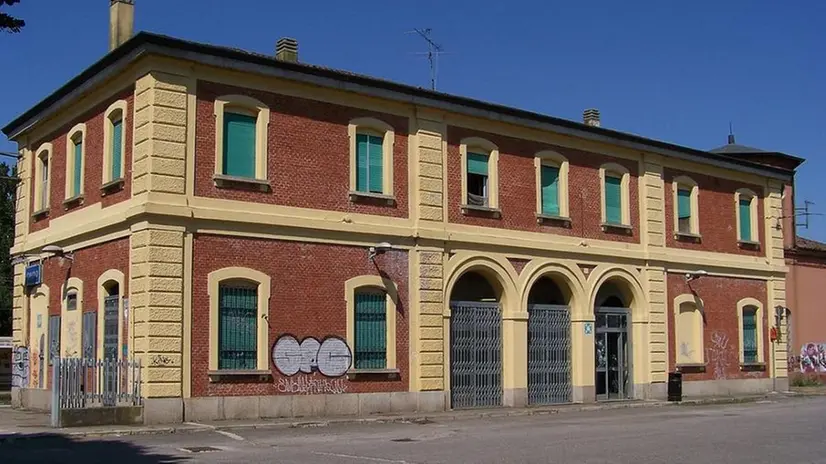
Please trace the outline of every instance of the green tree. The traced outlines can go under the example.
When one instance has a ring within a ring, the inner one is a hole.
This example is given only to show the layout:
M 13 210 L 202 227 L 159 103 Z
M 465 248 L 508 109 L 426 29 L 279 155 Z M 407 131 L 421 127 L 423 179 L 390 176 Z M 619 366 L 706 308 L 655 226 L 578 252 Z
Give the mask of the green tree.
M 0 336 L 12 336 L 12 319 L 13 269 L 11 264 L 10 249 L 14 241 L 16 182 L 16 171 L 7 164 L 0 163 Z
M 5 31 L 15 33 L 19 32 L 25 25 L 25 21 L 21 19 L 12 16 L 4 12 L 0 12 L 0 31 Z M 20 2 L 20 0 L 0 0 L 0 8 L 7 6 L 11 6 Z

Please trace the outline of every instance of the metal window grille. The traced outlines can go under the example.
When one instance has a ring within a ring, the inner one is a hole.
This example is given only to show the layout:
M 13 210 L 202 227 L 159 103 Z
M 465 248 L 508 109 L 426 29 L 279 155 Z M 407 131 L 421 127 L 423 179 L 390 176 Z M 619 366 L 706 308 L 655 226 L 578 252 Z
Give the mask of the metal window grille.
M 382 292 L 360 292 L 356 294 L 355 321 L 355 369 L 384 369 L 386 365 L 386 295 Z
M 529 312 L 528 329 L 528 398 L 530 404 L 543 404 L 564 403 L 572 401 L 571 366 L 571 333 L 570 315 L 568 306 L 537 304 L 532 304 L 527 307 Z
M 258 301 L 257 288 L 233 286 L 221 286 L 219 290 L 219 353 L 218 368 L 233 370 L 254 370 L 257 366 L 257 323 Z
M 757 327 L 756 310 L 746 308 L 743 313 L 743 358 L 745 363 L 754 363 L 758 361 Z

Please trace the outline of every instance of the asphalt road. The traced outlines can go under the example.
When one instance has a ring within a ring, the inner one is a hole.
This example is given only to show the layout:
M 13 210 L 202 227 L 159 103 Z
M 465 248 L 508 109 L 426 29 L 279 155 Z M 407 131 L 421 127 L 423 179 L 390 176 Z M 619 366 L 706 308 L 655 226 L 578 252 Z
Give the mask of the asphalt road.
M 304 464 L 449 463 L 747 463 L 826 463 L 826 398 L 807 398 L 745 405 L 713 406 L 677 406 L 566 413 L 555 415 L 493 418 L 422 424 L 369 424 L 297 429 L 258 429 L 98 439 L 69 440 L 60 437 L 0 445 L 0 463 L 180 463 L 300 463 Z

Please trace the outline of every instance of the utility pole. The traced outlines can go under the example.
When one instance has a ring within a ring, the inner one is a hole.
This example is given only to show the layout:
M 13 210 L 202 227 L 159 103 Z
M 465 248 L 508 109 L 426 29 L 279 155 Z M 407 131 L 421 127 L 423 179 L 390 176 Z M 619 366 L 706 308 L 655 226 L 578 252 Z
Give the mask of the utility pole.
M 421 29 L 417 28 L 407 33 L 415 33 L 425 40 L 428 45 L 428 51 L 416 54 L 426 54 L 428 59 L 430 68 L 430 75 L 431 91 L 436 89 L 437 74 L 438 72 L 438 56 L 444 53 L 443 47 L 432 39 L 431 36 L 432 28 Z

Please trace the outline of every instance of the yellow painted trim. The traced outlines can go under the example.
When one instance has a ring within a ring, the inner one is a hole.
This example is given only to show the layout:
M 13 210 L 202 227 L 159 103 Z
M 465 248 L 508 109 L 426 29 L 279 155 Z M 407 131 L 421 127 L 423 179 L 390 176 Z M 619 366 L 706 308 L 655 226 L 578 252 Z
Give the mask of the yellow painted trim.
M 183 298 L 183 354 L 182 352 L 183 374 L 182 389 L 184 398 L 191 397 L 192 337 L 192 321 L 193 277 L 192 273 L 193 267 L 193 234 L 185 231 L 184 238 L 183 275 L 184 300 Z
M 84 282 L 80 279 L 76 277 L 69 277 L 61 286 L 61 322 L 60 347 L 62 356 L 69 357 L 79 357 L 82 353 L 82 344 L 81 340 L 82 328 L 82 316 L 84 309 Z M 75 311 L 68 311 L 67 304 L 69 294 L 77 294 L 77 306 Z
M 218 370 L 218 335 L 219 287 L 220 283 L 225 281 L 240 280 L 258 284 L 257 293 L 258 298 L 257 343 L 258 350 L 257 365 L 258 370 L 267 370 L 269 366 L 268 355 L 268 335 L 269 303 L 271 287 L 271 277 L 254 269 L 240 267 L 228 267 L 208 273 L 208 290 L 210 309 L 209 317 L 210 327 L 209 358 L 209 370 Z
M 355 295 L 358 290 L 364 288 L 372 288 L 382 290 L 386 296 L 386 369 L 395 369 L 397 365 L 396 340 L 396 316 L 398 297 L 397 285 L 391 280 L 376 276 L 364 275 L 351 278 L 345 282 L 345 296 L 347 316 L 347 328 L 346 337 L 348 345 L 355 354 Z
M 485 139 L 477 137 L 470 137 L 461 140 L 459 145 L 461 159 L 462 205 L 468 205 L 467 194 L 467 157 L 469 152 L 473 153 L 486 154 L 488 157 L 488 202 L 487 207 L 494 208 L 499 208 L 499 172 L 498 168 L 499 150 L 497 146 L 491 142 Z
M 755 318 L 757 323 L 756 332 L 757 330 L 757 358 L 758 362 L 765 362 L 764 355 L 764 342 L 763 338 L 764 324 L 764 311 L 763 304 L 756 299 L 748 297 L 738 301 L 737 306 L 738 328 L 738 343 L 739 347 L 738 354 L 740 364 L 744 362 L 743 318 L 743 312 L 746 307 L 752 307 L 756 308 L 756 314 Z
M 521 295 L 520 311 L 527 312 L 528 298 L 533 285 L 542 277 L 550 277 L 562 280 L 560 287 L 566 286 L 572 297 L 568 303 L 570 308 L 572 320 L 579 320 L 587 316 L 585 303 L 586 299 L 585 284 L 587 280 L 582 271 L 575 261 L 543 258 L 534 258 L 527 264 L 519 275 L 518 287 Z M 591 314 L 590 319 L 594 319 Z
M 630 221 L 630 174 L 627 168 L 615 163 L 606 163 L 601 166 L 599 170 L 601 199 L 601 222 L 605 224 L 606 220 L 605 185 L 606 177 L 617 176 L 621 178 L 621 219 L 623 225 L 631 226 Z
M 81 144 L 81 168 L 80 185 L 78 191 L 80 195 L 84 195 L 86 154 L 87 147 L 86 132 L 86 127 L 85 123 L 81 123 L 74 126 L 68 133 L 66 139 L 66 161 L 65 184 L 65 199 L 73 198 L 74 179 L 73 172 L 75 167 L 74 146 L 79 136 Z
M 107 109 L 104 114 L 104 133 L 102 181 L 103 184 L 119 179 L 124 178 L 126 159 L 126 141 L 127 115 L 127 101 L 122 99 L 113 103 Z M 113 147 L 112 143 L 113 123 L 119 120 L 122 122 L 121 151 L 121 161 L 120 172 L 118 178 L 113 178 L 111 174 L 111 167 L 113 163 Z
M 54 152 L 52 143 L 44 143 L 37 149 L 34 161 L 35 166 L 33 183 L 34 189 L 33 205 L 36 205 L 34 211 L 41 211 L 49 208 L 50 202 L 50 186 L 52 179 L 52 164 L 53 159 L 52 155 Z M 46 179 L 47 183 L 44 190 L 43 181 L 43 160 L 47 165 Z M 45 198 L 43 194 L 45 191 Z
M 750 209 L 751 237 L 748 239 L 755 242 L 759 241 L 758 214 L 758 197 L 756 193 L 749 189 L 738 189 L 735 193 L 734 197 L 736 224 L 736 233 L 737 240 L 741 240 L 741 222 L 739 208 L 739 204 L 741 197 L 750 199 Z
M 383 142 L 382 145 L 382 174 L 383 178 L 382 193 L 385 195 L 394 195 L 393 178 L 393 169 L 394 163 L 393 159 L 395 136 L 395 132 L 392 126 L 374 118 L 365 117 L 351 120 L 348 125 L 348 131 L 350 158 L 350 191 L 357 191 L 357 184 L 356 137 L 358 133 L 363 133 L 382 137 Z
M 123 335 L 123 305 L 124 291 L 126 279 L 122 271 L 114 269 L 109 269 L 101 274 L 97 280 L 97 316 L 97 359 L 103 359 L 104 355 L 104 317 L 105 299 L 107 295 L 105 285 L 110 282 L 114 282 L 118 284 L 119 297 L 118 304 L 118 349 L 117 358 L 122 359 Z M 132 350 L 134 347 L 130 345 L 129 349 Z
M 616 279 L 624 281 L 631 293 L 631 300 L 632 322 L 647 322 L 647 310 L 648 306 L 646 294 L 642 286 L 641 277 L 635 268 L 631 266 L 619 266 L 611 264 L 600 264 L 591 271 L 588 278 L 588 287 L 590 290 L 589 303 L 589 307 L 592 313 L 595 307 L 597 295 L 602 285 L 610 279 Z
M 679 230 L 678 203 L 678 191 L 682 188 L 690 191 L 690 233 L 700 235 L 699 220 L 700 209 L 699 206 L 699 189 L 697 183 L 689 177 L 685 176 L 679 176 L 672 181 L 673 215 L 673 224 L 675 235 Z
M 194 196 L 195 188 L 195 161 L 196 139 L 197 113 L 197 79 L 190 76 L 187 85 L 187 105 L 186 109 L 187 119 L 186 166 L 186 182 L 185 191 L 188 196 Z
M 556 167 L 559 171 L 558 178 L 558 193 L 559 217 L 569 217 L 569 188 L 568 181 L 569 161 L 562 155 L 553 151 L 540 151 L 535 155 L 534 162 L 536 177 L 536 210 L 537 214 L 542 214 L 541 179 L 541 165 Z
M 270 119 L 270 110 L 268 106 L 258 100 L 248 96 L 240 95 L 226 95 L 216 98 L 214 104 L 215 128 L 215 174 L 223 175 L 223 165 L 224 113 L 228 111 L 249 114 L 256 117 L 256 132 L 255 175 L 256 179 L 266 180 L 268 176 L 267 170 L 268 164 L 268 130 Z
M 684 363 L 704 363 L 704 350 L 703 329 L 704 327 L 702 314 L 704 306 L 703 300 L 692 294 L 682 294 L 674 298 L 673 303 L 675 346 L 675 361 L 677 364 Z M 685 318 L 690 326 L 690 337 L 689 341 L 694 349 L 693 353 L 689 353 L 688 359 L 681 359 L 681 342 L 685 340 L 685 334 L 682 332 L 684 319 L 681 316 L 683 312 L 683 305 L 687 305 L 689 309 L 684 312 L 691 313 Z

